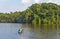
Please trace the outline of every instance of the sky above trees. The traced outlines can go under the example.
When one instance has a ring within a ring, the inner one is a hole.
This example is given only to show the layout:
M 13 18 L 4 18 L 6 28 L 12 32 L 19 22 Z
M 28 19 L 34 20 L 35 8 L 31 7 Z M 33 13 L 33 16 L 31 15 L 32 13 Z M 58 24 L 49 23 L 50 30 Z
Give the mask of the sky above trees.
M 50 2 L 58 4 L 60 4 L 60 0 L 0 0 L 0 12 L 13 12 L 18 11 L 22 11 L 26 9 L 30 6 L 35 3 L 37 3 L 48 2 L 46 3 Z

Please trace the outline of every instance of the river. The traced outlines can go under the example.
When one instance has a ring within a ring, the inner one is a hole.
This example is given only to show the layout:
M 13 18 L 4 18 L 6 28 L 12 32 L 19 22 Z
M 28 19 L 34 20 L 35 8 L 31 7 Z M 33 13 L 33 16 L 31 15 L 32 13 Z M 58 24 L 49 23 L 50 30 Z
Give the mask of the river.
M 55 26 L 51 25 L 50 26 L 48 25 L 39 25 L 41 26 L 35 25 L 35 26 L 31 24 L 26 24 L 14 23 L 0 23 L 0 39 L 60 39 L 60 29 L 58 25 L 53 25 Z M 23 28 L 23 32 L 19 34 L 18 31 L 21 26 Z

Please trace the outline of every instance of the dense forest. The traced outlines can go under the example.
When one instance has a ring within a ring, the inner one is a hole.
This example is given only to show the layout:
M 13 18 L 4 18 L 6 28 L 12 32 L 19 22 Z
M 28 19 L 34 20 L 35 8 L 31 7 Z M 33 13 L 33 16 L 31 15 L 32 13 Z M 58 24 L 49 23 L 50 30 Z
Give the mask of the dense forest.
M 13 12 L 7 13 L 3 14 L 5 13 L 0 13 L 0 23 L 33 23 L 46 24 L 59 24 L 60 22 L 60 5 L 59 5 L 52 3 L 42 3 L 38 4 L 36 3 L 34 4 L 33 4 L 25 10 L 21 12 Z

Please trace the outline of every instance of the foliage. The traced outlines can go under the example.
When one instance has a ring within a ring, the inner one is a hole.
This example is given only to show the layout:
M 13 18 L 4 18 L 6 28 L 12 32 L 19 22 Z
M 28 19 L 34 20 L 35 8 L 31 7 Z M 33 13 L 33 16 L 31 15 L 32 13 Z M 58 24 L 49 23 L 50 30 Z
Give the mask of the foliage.
M 39 4 L 35 3 L 37 4 L 32 4 L 29 8 L 24 11 L 20 12 L 15 12 L 5 13 L 7 14 L 0 13 L 0 22 L 3 23 L 33 23 L 46 24 L 55 24 L 60 23 L 60 5 L 59 5 L 52 3 L 43 3 Z

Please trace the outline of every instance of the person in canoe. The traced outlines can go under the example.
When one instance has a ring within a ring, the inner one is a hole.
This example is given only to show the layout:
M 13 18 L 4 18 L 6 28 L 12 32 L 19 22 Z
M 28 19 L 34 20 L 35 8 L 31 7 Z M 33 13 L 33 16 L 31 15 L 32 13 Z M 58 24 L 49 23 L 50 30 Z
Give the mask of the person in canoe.
M 18 33 L 22 33 L 23 29 L 24 28 L 19 28 Z

